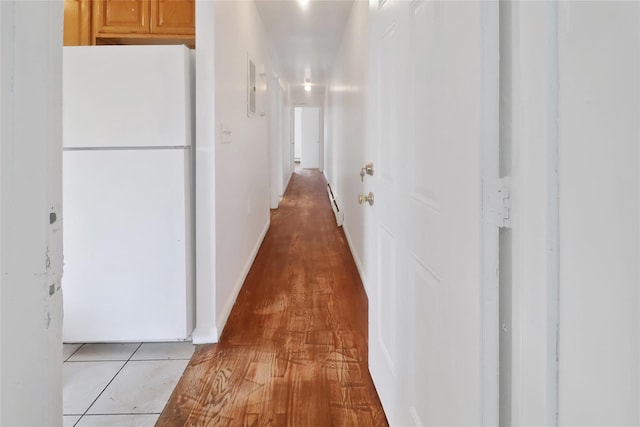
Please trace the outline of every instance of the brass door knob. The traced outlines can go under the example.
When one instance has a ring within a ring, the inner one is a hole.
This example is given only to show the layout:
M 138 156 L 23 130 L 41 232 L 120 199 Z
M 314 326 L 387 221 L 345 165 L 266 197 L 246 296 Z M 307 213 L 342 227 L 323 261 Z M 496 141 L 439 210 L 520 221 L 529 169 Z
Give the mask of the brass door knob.
M 374 203 L 374 195 L 371 191 L 368 195 L 360 195 L 358 196 L 358 200 L 359 204 L 363 204 L 364 202 L 368 202 L 371 207 Z
M 373 168 L 373 163 L 368 163 L 362 168 L 361 169 L 360 173 L 361 181 L 363 181 L 365 174 L 372 176 L 374 171 Z

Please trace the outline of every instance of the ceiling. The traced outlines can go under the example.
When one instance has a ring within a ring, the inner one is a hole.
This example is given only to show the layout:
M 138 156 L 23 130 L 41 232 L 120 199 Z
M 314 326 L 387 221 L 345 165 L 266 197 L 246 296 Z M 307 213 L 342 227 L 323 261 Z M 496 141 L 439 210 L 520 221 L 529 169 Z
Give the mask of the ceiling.
M 283 69 L 281 77 L 293 87 L 304 85 L 305 77 L 309 77 L 312 86 L 324 86 L 327 82 L 333 61 L 340 45 L 341 38 L 352 8 L 353 0 L 311 0 L 303 7 L 297 0 L 255 0 L 258 11 Z

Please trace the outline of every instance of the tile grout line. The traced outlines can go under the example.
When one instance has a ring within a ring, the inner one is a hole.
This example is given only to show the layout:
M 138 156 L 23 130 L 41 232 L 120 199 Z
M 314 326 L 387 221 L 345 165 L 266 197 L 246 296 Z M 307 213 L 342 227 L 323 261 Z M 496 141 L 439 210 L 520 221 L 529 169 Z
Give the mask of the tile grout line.
M 142 345 L 144 342 L 140 342 L 138 346 L 132 353 L 129 357 L 116 373 L 106 385 L 94 400 L 87 408 L 74 425 L 74 427 L 81 421 L 90 409 L 114 380 L 117 376 L 127 364 Z
M 129 361 L 136 362 L 157 361 L 189 361 L 192 359 L 188 358 L 184 358 L 180 357 L 182 358 L 154 358 L 136 359 L 132 359 Z
M 92 414 L 88 414 L 86 415 L 90 417 L 95 416 L 113 416 L 111 415 L 118 416 L 127 416 L 148 415 L 160 415 L 160 413 L 154 412 L 132 412 L 126 413 L 122 412 L 124 413 L 104 413 Z

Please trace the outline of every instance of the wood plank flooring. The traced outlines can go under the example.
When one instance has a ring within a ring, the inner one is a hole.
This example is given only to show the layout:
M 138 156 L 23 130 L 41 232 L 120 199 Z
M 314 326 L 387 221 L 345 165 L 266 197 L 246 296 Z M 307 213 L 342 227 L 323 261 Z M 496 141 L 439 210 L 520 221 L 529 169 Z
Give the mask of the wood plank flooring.
M 303 170 L 294 174 L 279 209 L 272 212 L 271 225 L 237 300 L 218 344 L 198 347 L 191 361 L 158 421 L 157 426 L 388 426 L 387 422 L 368 371 L 367 360 L 367 299 L 342 230 L 336 226 L 326 193 L 326 182 L 320 172 Z

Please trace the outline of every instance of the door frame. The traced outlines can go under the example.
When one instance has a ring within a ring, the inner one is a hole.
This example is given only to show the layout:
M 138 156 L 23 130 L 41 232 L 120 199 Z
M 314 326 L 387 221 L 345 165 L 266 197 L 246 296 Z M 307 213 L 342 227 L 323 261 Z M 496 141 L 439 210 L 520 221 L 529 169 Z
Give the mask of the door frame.
M 499 2 L 487 2 L 482 5 L 483 10 L 482 43 L 482 92 L 482 119 L 481 176 L 482 196 L 481 275 L 481 332 L 482 376 L 481 380 L 482 424 L 486 426 L 491 425 L 497 426 L 499 422 L 499 375 L 500 371 L 499 356 L 499 228 L 496 215 L 498 207 L 503 202 L 498 198 L 500 153 L 499 136 L 499 90 L 500 86 L 499 65 L 500 44 L 499 33 Z
M 512 90 L 511 168 L 512 193 L 511 208 L 512 248 L 512 368 L 511 419 L 508 424 L 514 426 L 537 425 L 558 425 L 558 372 L 559 280 L 558 125 L 558 5 L 554 3 L 523 3 L 511 0 L 512 60 L 511 84 Z
M 509 40 L 508 53 L 511 92 L 505 95 L 510 97 L 510 123 L 508 147 L 511 173 L 511 231 L 510 266 L 499 265 L 498 274 L 510 274 L 511 290 L 511 340 L 509 420 L 500 420 L 500 400 L 493 402 L 487 397 L 500 394 L 498 374 L 504 374 L 497 354 L 485 343 L 499 340 L 498 333 L 502 325 L 499 315 L 499 292 L 490 285 L 494 281 L 493 257 L 499 255 L 491 248 L 494 235 L 491 225 L 491 212 L 484 217 L 483 330 L 483 425 L 557 425 L 558 419 L 559 236 L 558 127 L 558 5 L 553 3 L 523 4 L 517 1 L 508 1 Z M 498 135 L 486 135 L 484 174 L 483 206 L 491 206 L 488 195 L 495 196 L 498 183 L 492 182 L 499 174 L 499 165 L 492 164 L 493 152 L 504 156 Z M 492 105 L 485 105 L 484 113 L 500 117 L 499 109 Z M 485 26 L 485 36 L 501 37 L 487 32 L 489 28 L 500 28 L 500 21 Z M 486 69 L 488 78 L 501 75 L 499 70 Z M 487 80 L 485 84 L 501 84 Z M 543 135 L 543 145 L 539 139 L 539 135 Z M 498 14 L 491 13 L 492 21 Z M 506 7 L 502 2 L 496 7 Z
M 286 189 L 293 169 L 293 155 L 286 158 L 283 156 L 292 148 L 289 147 L 292 129 L 286 125 L 287 111 L 289 104 L 287 90 L 274 70 L 267 71 L 267 89 L 269 146 L 270 206 L 271 209 L 277 209 Z
M 281 104 L 278 99 L 278 94 L 280 90 L 280 86 L 277 76 L 273 70 L 269 70 L 267 76 L 268 123 L 269 141 L 270 186 L 270 208 L 275 210 L 278 206 L 281 198 L 279 184 L 282 180 L 282 144 L 279 137 L 281 133 L 281 124 L 279 120 Z

